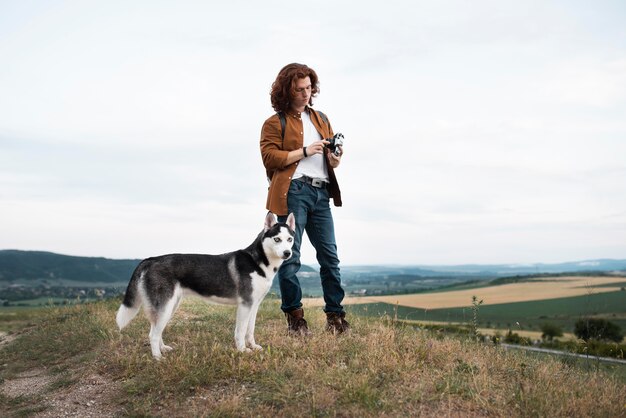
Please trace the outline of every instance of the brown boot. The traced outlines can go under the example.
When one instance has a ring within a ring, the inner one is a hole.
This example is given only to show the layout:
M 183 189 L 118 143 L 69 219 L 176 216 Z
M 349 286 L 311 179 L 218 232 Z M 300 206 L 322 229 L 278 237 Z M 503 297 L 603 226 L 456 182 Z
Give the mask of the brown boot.
M 288 329 L 289 335 L 298 336 L 311 336 L 312 334 L 308 328 L 306 320 L 304 318 L 304 310 L 301 308 L 285 313 L 288 323 Z
M 338 313 L 334 312 L 327 312 L 327 321 L 326 330 L 333 333 L 333 334 L 337 334 L 346 333 L 350 331 L 350 325 L 345 319 L 345 312 Z

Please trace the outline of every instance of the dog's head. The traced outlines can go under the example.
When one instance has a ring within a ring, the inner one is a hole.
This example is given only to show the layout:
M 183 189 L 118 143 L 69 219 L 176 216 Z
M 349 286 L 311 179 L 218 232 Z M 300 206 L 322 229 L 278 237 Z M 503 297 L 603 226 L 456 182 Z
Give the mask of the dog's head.
M 291 258 L 295 234 L 295 218 L 293 213 L 288 216 L 285 222 L 277 222 L 275 216 L 269 211 L 265 219 L 263 243 L 266 253 L 269 258 L 278 258 L 284 260 Z

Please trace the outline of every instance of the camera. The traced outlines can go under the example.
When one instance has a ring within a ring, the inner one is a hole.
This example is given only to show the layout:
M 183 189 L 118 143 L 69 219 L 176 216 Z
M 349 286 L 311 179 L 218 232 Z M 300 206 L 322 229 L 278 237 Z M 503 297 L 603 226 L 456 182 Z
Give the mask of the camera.
M 339 147 L 339 146 L 343 146 L 343 142 L 344 136 L 340 133 L 337 133 L 331 138 L 324 139 L 330 143 L 326 145 L 334 155 L 339 156 L 341 155 L 341 151 Z

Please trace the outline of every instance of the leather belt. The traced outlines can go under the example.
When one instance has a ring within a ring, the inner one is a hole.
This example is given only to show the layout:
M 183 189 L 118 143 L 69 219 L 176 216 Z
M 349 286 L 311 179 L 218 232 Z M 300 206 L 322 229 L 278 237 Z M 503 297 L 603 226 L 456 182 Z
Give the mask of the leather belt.
M 293 180 L 304 182 L 313 186 L 313 187 L 320 188 L 326 188 L 328 182 L 322 179 L 317 178 L 313 178 L 306 176 L 302 176 L 295 179 Z

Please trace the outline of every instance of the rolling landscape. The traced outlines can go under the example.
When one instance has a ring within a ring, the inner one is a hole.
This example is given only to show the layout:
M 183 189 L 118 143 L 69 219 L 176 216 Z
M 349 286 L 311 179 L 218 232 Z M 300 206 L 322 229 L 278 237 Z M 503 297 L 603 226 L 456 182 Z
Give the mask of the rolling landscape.
M 342 266 L 342 280 L 347 296 L 344 302 L 355 313 L 377 317 L 394 312 L 394 316 L 404 320 L 461 324 L 467 323 L 470 318 L 472 295 L 482 300 L 477 326 L 502 332 L 509 330 L 538 332 L 543 323 L 553 323 L 571 334 L 576 320 L 585 317 L 606 317 L 626 331 L 626 260 L 585 260 L 558 264 L 505 265 L 401 266 Z M 1 250 L 0 256 L 0 309 L 23 308 L 100 300 L 121 296 L 134 269 L 140 260 L 136 259 L 117 260 L 93 257 L 80 257 L 33 251 Z M 306 301 L 305 305 L 313 307 L 323 305 L 317 267 L 304 265 L 299 275 Z M 269 297 L 279 297 L 278 283 L 275 279 Z
M 531 277 L 545 275 L 626 276 L 626 260 L 586 260 L 582 261 L 554 264 L 500 265 L 397 266 L 342 266 L 342 281 L 347 294 L 366 295 L 397 294 L 422 292 L 457 286 L 483 286 L 496 279 L 511 280 L 517 276 Z M 99 257 L 79 257 L 38 251 L 0 250 L 0 300 L 12 302 L 30 300 L 29 295 L 43 293 L 38 297 L 66 297 L 54 294 L 54 290 L 67 289 L 81 289 L 106 288 L 108 297 L 123 292 L 134 269 L 140 259 L 110 259 Z M 321 296 L 317 266 L 303 265 L 299 275 L 304 294 L 313 297 Z M 273 291 L 278 292 L 278 282 L 273 282 Z
M 234 307 L 208 305 L 193 298 L 184 302 L 165 333 L 175 350 L 155 365 L 145 344 L 148 326 L 143 315 L 120 334 L 113 320 L 128 278 L 139 261 L 65 256 L 52 253 L 0 250 L 0 410 L 11 416 L 54 416 L 58 413 L 74 416 L 165 415 L 253 416 L 258 415 L 291 416 L 305 411 L 314 416 L 333 416 L 340 410 L 347 416 L 414 415 L 501 415 L 505 409 L 511 416 L 572 416 L 621 416 L 626 398 L 626 364 L 621 364 L 626 346 L 623 341 L 582 340 L 575 335 L 579 321 L 607 321 L 626 331 L 626 260 L 589 260 L 562 264 L 439 266 L 343 266 L 342 277 L 347 294 L 344 302 L 353 330 L 349 335 L 330 338 L 323 330 L 324 320 L 316 266 L 303 266 L 301 273 L 307 318 L 315 334 L 309 339 L 286 338 L 276 284 L 259 312 L 258 339 L 265 350 L 249 355 L 234 352 L 232 341 Z M 555 348 L 557 353 L 582 354 L 583 358 L 524 352 L 508 348 L 526 346 Z M 594 356 L 610 357 L 619 363 L 602 363 Z M 559 331 L 547 336 L 546 325 Z

